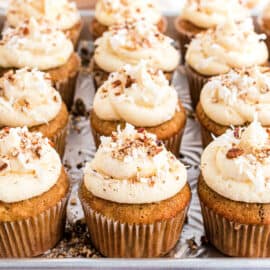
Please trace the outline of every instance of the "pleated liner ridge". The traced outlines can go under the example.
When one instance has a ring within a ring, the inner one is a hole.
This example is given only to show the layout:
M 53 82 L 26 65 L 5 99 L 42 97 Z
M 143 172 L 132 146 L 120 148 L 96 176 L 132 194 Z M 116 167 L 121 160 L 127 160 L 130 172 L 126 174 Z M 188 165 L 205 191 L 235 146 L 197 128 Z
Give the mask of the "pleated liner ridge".
M 10 222 L 0 222 L 0 258 L 20 258 L 37 256 L 43 253 L 49 249 L 55 246 L 60 239 L 64 231 L 67 201 L 68 195 L 56 204 L 56 205 L 37 215 L 29 218 Z
M 82 197 L 81 199 L 86 219 L 92 241 L 94 245 L 101 254 L 108 257 L 139 258 L 143 258 L 158 257 L 167 254 L 175 245 L 179 239 L 180 234 L 182 230 L 188 208 L 188 206 L 174 217 L 163 221 L 156 222 L 152 224 L 133 224 L 123 223 L 111 219 L 93 210 Z
M 270 257 L 270 225 L 248 224 L 240 224 L 236 222 L 229 220 L 213 211 L 201 202 L 201 206 L 205 229 L 206 235 L 210 242 L 219 250 L 223 253 L 230 256 L 245 257 Z

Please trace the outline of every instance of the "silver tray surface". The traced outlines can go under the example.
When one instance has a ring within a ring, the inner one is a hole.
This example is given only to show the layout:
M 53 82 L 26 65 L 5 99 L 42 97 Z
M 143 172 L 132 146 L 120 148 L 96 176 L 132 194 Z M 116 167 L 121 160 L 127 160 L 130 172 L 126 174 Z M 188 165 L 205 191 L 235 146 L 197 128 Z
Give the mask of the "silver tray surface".
M 254 269 L 270 269 L 270 259 L 256 259 L 234 258 L 225 257 L 209 244 L 205 244 L 203 240 L 204 232 L 198 197 L 196 191 L 196 187 L 199 170 L 200 155 L 202 151 L 199 126 L 195 119 L 192 109 L 184 69 L 181 65 L 174 75 L 173 82 L 184 105 L 188 112 L 188 119 L 182 143 L 180 159 L 187 166 L 188 172 L 188 180 L 192 189 L 192 200 L 189 211 L 187 222 L 184 227 L 179 241 L 176 246 L 166 257 L 158 259 L 126 259 L 92 258 L 87 259 L 81 258 L 74 258 L 56 259 L 44 258 L 22 259 L 0 259 L 0 269 L 162 269 L 166 268 L 177 269 Z M 70 126 L 64 161 L 69 167 L 68 171 L 73 188 L 71 196 L 71 200 L 76 201 L 76 204 L 68 203 L 67 220 L 71 224 L 83 217 L 83 213 L 77 197 L 77 190 L 82 178 L 82 168 L 78 164 L 84 165 L 86 161 L 88 161 L 92 159 L 96 150 L 94 144 L 90 129 L 89 120 L 87 117 L 72 117 L 70 120 Z M 83 101 L 88 111 L 91 109 L 95 90 L 91 76 L 87 71 L 82 71 L 78 78 L 75 100 L 80 97 Z M 90 52 L 93 48 L 93 43 L 90 41 L 81 41 L 80 47 L 87 47 Z M 89 39 L 89 35 L 87 32 L 87 25 L 90 19 L 89 16 L 85 18 L 85 27 L 83 33 L 83 39 Z M 169 31 L 171 36 L 175 36 L 172 26 L 173 19 L 171 17 Z

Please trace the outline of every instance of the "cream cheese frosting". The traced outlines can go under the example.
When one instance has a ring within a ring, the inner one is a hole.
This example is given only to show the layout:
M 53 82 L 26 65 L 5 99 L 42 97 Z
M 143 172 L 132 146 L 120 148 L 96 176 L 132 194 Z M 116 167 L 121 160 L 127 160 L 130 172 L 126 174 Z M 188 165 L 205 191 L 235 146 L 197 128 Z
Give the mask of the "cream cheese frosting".
M 96 48 L 94 55 L 94 59 L 97 65 L 102 69 L 108 72 L 113 72 L 117 70 L 125 64 L 136 65 L 141 59 L 148 60 L 151 67 L 165 71 L 173 71 L 179 63 L 180 59 L 180 54 L 172 45 L 173 40 L 159 32 L 156 26 L 148 23 L 147 20 L 142 19 L 138 21 L 131 20 L 110 27 L 108 31 L 103 34 L 104 35 L 95 41 Z
M 47 123 L 56 117 L 61 108 L 62 101 L 59 93 L 53 88 L 49 75 L 40 71 L 25 68 L 14 71 L 10 71 L 4 74 L 4 76 L 0 78 L 0 126 L 20 127 L 25 126 L 31 127 Z
M 43 138 L 41 133 L 32 133 L 27 130 L 27 128 L 5 128 L 0 131 L 0 201 L 7 203 L 13 203 L 29 199 L 40 195 L 49 190 L 58 180 L 60 176 L 62 168 L 61 162 L 59 156 L 46 138 Z
M 42 20 L 37 21 L 33 18 L 29 19 L 15 28 L 7 27 L 3 33 L 3 37 L 0 41 L 0 66 L 3 68 L 21 68 L 26 67 L 37 68 L 41 70 L 46 70 L 55 68 L 64 65 L 68 60 L 73 52 L 73 46 L 71 42 L 62 31 L 58 30 L 46 21 Z
M 100 119 L 113 121 L 118 120 L 122 120 L 136 126 L 147 127 L 156 126 L 170 120 L 174 115 L 177 109 L 178 101 L 177 93 L 174 87 L 170 86 L 168 81 L 162 71 L 149 68 L 146 61 L 141 61 L 137 66 L 126 65 L 116 72 L 111 74 L 108 79 L 98 90 L 95 96 L 93 104 L 94 111 Z
M 181 18 L 188 21 L 197 26 L 201 28 L 211 28 L 224 23 L 229 19 L 234 20 L 244 19 L 250 15 L 248 9 L 244 7 L 240 0 L 187 0 L 182 10 L 181 14 Z
M 80 15 L 75 3 L 64 0 L 11 0 L 9 7 L 7 11 L 7 22 L 9 26 L 15 27 L 19 26 L 23 22 L 31 18 L 40 19 L 46 19 L 56 27 L 62 30 L 67 30 L 71 28 L 77 24 L 80 20 Z
M 234 130 L 229 130 L 224 134 L 208 145 L 202 155 L 201 162 L 201 167 L 203 178 L 209 187 L 219 194 L 231 200 L 252 203 L 270 203 L 270 144 L 269 129 L 263 128 L 259 122 L 255 121 L 245 128 L 237 128 Z
M 200 101 L 205 114 L 212 120 L 217 123 L 224 126 L 237 125 L 243 125 L 248 122 L 252 122 L 255 113 L 256 113 L 259 121 L 265 126 L 270 125 L 270 68 L 266 67 L 261 67 L 255 66 L 255 67 L 230 71 L 229 73 L 212 78 L 209 82 L 205 84 L 201 92 Z
M 186 57 L 186 62 L 196 71 L 201 74 L 209 76 L 227 73 L 232 68 L 237 68 L 250 67 L 254 65 L 260 65 L 266 63 L 268 58 L 268 51 L 264 39 L 267 37 L 263 34 L 259 34 L 255 33 L 253 23 L 251 19 L 241 20 L 237 22 L 230 20 L 222 25 L 217 26 L 215 29 L 210 29 L 203 33 L 197 35 L 191 42 L 187 50 Z
M 121 203 L 136 204 L 158 202 L 172 197 L 178 193 L 184 186 L 187 180 L 187 173 L 183 164 L 179 161 L 168 151 L 162 143 L 158 142 L 156 136 L 147 132 L 142 129 L 136 131 L 133 126 L 127 124 L 125 129 L 113 133 L 111 137 L 102 137 L 100 146 L 93 160 L 87 164 L 85 170 L 84 183 L 87 189 L 94 195 L 100 198 L 111 201 Z
M 121 22 L 119 21 L 124 21 L 128 19 L 138 19 L 145 18 L 151 23 L 156 24 L 160 21 L 162 16 L 158 6 L 155 1 L 151 0 L 135 0 L 137 1 L 131 0 L 99 0 L 96 5 L 95 12 L 95 17 L 102 25 L 109 26 Z

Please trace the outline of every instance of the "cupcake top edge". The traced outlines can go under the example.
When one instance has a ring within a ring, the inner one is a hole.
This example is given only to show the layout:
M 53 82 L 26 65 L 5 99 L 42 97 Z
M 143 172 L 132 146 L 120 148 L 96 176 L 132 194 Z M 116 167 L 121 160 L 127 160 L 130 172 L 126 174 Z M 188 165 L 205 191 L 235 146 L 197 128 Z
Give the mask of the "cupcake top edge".
M 182 10 L 180 15 L 181 19 L 188 21 L 198 27 L 206 29 L 216 27 L 216 26 L 225 23 L 228 19 L 236 20 L 243 19 L 250 16 L 249 10 L 238 0 L 222 0 L 224 1 L 216 0 L 187 0 Z
M 75 26 L 80 20 L 80 15 L 75 3 L 76 2 L 70 2 L 66 0 L 11 0 L 7 12 L 7 22 L 9 26 L 16 27 L 24 21 L 31 18 L 39 19 L 44 18 L 61 30 L 66 30 L 71 28 Z
M 37 126 L 42 124 L 46 124 L 57 116 L 60 111 L 62 104 L 62 100 L 58 91 L 52 87 L 52 83 L 49 74 L 34 69 L 24 68 L 13 71 L 9 71 L 0 78 L 0 126 L 18 127 L 29 126 L 27 127 Z
M 229 126 L 233 125 L 238 126 L 252 122 L 255 113 L 256 113 L 260 122 L 265 126 L 270 126 L 270 68 L 266 67 L 254 66 L 255 67 L 232 70 L 229 73 L 211 78 L 204 86 L 201 93 L 200 100 L 203 109 L 206 115 L 214 122 L 224 126 Z
M 43 137 L 41 133 L 29 132 L 25 126 L 24 128 L 5 128 L 0 131 L 0 201 L 7 203 L 13 203 L 29 199 L 38 196 L 47 191 L 57 182 L 60 176 L 62 168 L 60 158 L 56 151 L 50 144 L 49 140 Z
M 200 74 L 207 76 L 219 75 L 227 73 L 232 68 L 237 68 L 250 67 L 254 65 L 261 65 L 267 63 L 268 57 L 268 52 L 267 47 L 264 41 L 267 37 L 263 34 L 259 34 L 255 33 L 252 19 L 249 18 L 244 20 L 238 21 L 229 20 L 224 24 L 218 26 L 214 29 L 210 29 L 195 36 L 188 47 L 186 55 L 186 61 L 188 65 Z
M 147 18 L 149 23 L 156 24 L 160 21 L 162 16 L 159 8 L 156 2 L 152 0 L 135 0 L 137 1 L 131 0 L 98 0 L 96 5 L 95 12 L 95 17 L 101 24 L 106 26 L 110 26 L 121 21 L 123 21 L 129 18 L 136 19 Z
M 180 59 L 180 54 L 173 45 L 173 40 L 159 32 L 156 26 L 151 24 L 145 18 L 140 20 L 128 20 L 112 26 L 95 42 L 96 47 L 94 55 L 94 59 L 97 65 L 103 70 L 107 72 L 113 72 L 117 70 L 125 64 L 135 65 L 142 59 L 148 60 L 152 67 L 168 72 L 172 71 L 178 66 Z
M 68 39 L 64 33 L 56 28 L 50 23 L 47 20 L 30 18 L 31 19 L 25 21 L 15 28 L 8 27 L 2 32 L 3 37 L 0 41 L 0 67 L 5 68 L 21 68 L 26 67 L 37 68 L 41 70 L 48 70 L 62 66 L 67 63 L 73 52 L 73 47 L 72 42 Z
M 154 69 L 149 66 L 147 61 L 140 61 L 137 65 L 133 66 L 129 65 L 125 65 L 116 72 L 110 74 L 108 79 L 98 90 L 94 98 L 93 107 L 95 113 L 101 120 L 117 121 L 121 120 L 129 123 L 135 126 L 144 127 L 148 127 L 157 126 L 173 118 L 174 114 L 179 110 L 177 93 L 174 87 L 169 85 L 169 83 L 162 71 Z
M 242 128 L 236 128 L 232 130 L 228 130 L 225 134 L 217 138 L 207 146 L 202 155 L 201 162 L 201 172 L 206 183 L 209 187 L 222 196 L 231 200 L 249 203 L 270 203 L 270 176 L 269 172 L 270 160 L 270 134 L 269 129 L 263 128 L 259 122 L 253 121 L 249 126 Z
M 157 202 L 171 198 L 183 188 L 187 180 L 187 173 L 184 165 L 177 160 L 174 155 L 167 151 L 164 145 L 158 140 L 154 134 L 148 133 L 143 129 L 136 130 L 133 126 L 127 124 L 125 129 L 114 132 L 111 137 L 102 137 L 100 146 L 93 160 L 87 164 L 85 169 L 84 184 L 89 191 L 96 196 L 106 200 L 121 203 L 137 204 Z

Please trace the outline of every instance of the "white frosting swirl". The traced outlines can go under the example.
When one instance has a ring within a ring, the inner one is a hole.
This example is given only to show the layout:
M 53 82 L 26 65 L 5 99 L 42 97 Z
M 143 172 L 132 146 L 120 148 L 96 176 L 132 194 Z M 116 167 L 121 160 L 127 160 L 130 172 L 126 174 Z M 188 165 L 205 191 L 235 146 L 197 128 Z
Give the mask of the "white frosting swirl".
M 246 128 L 242 129 L 231 130 L 219 137 L 206 148 L 202 155 L 201 164 L 202 174 L 205 181 L 209 187 L 219 194 L 231 200 L 252 203 L 270 203 L 270 144 L 269 131 L 263 128 L 259 122 L 253 122 Z
M 240 20 L 245 18 L 249 16 L 248 10 L 241 4 L 239 0 L 187 0 L 184 6 L 180 15 L 182 19 L 186 20 L 197 26 L 201 28 L 211 28 L 224 23 L 229 19 L 236 20 Z
M 265 42 L 261 40 L 265 39 L 265 35 L 260 35 L 255 33 L 253 24 L 251 19 L 247 19 L 243 21 L 235 22 L 229 20 L 226 24 L 218 26 L 215 30 L 211 29 L 203 33 L 197 35 L 191 42 L 188 48 L 186 56 L 186 63 L 199 73 L 205 75 L 217 75 L 227 73 L 232 68 L 236 68 L 249 67 L 254 65 L 258 65 L 266 63 L 268 58 L 268 51 Z
M 106 26 L 110 26 L 112 25 L 128 19 L 141 19 L 142 17 L 146 18 L 149 22 L 153 24 L 157 24 L 160 20 L 162 15 L 156 3 L 152 0 L 135 0 L 137 1 L 131 0 L 98 0 L 95 10 L 95 18 L 102 24 Z
M 19 26 L 22 22 L 31 18 L 40 19 L 46 19 L 56 27 L 62 30 L 67 30 L 71 28 L 75 25 L 80 21 L 80 15 L 75 3 L 64 0 L 11 0 L 7 13 L 7 22 L 9 26 L 15 27 Z
M 28 132 L 27 128 L 6 128 L 0 131 L 0 201 L 8 203 L 18 202 L 38 196 L 47 191 L 58 181 L 62 168 L 60 159 L 54 148 L 49 144 L 48 139 L 42 137 L 42 133 L 34 133 Z
M 113 72 L 117 70 L 125 64 L 136 65 L 141 59 L 148 60 L 150 65 L 155 68 L 165 71 L 171 71 L 175 69 L 179 63 L 180 59 L 180 54 L 172 45 L 172 39 L 160 33 L 154 25 L 148 23 L 145 19 L 138 21 L 128 21 L 124 23 L 110 27 L 110 30 L 104 33 L 95 43 L 97 47 L 94 54 L 94 59 L 99 67 L 108 72 Z
M 187 173 L 184 165 L 174 157 L 171 153 L 167 151 L 162 143 L 157 142 L 155 134 L 146 133 L 145 131 L 137 132 L 133 126 L 127 125 L 123 131 L 114 132 L 111 137 L 102 137 L 102 142 L 93 160 L 86 165 L 85 172 L 84 183 L 87 189 L 96 196 L 113 202 L 136 204 L 158 202 L 172 197 L 180 191 L 186 183 L 187 179 Z
M 142 61 L 136 66 L 126 65 L 116 72 L 111 74 L 109 78 L 98 90 L 95 96 L 93 106 L 95 112 L 100 119 L 107 120 L 122 120 L 136 126 L 145 127 L 157 126 L 171 119 L 174 115 L 177 108 L 178 100 L 176 90 L 169 83 L 162 71 L 158 71 L 147 67 L 147 62 Z
M 34 71 L 26 68 L 15 71 L 17 72 L 9 71 L 0 79 L 0 126 L 8 126 L 12 127 L 25 126 L 31 127 L 47 123 L 56 117 L 61 108 L 62 101 L 59 92 L 54 89 L 48 74 L 35 70 Z
M 200 100 L 203 109 L 206 115 L 215 122 L 224 126 L 237 125 L 243 125 L 248 122 L 252 122 L 255 113 L 256 113 L 260 122 L 265 126 L 270 125 L 270 69 L 266 67 L 260 67 L 256 66 L 251 68 L 238 70 L 233 70 L 226 74 L 214 77 L 207 83 L 204 86 L 201 93 Z
M 28 21 L 26 21 L 16 28 L 7 28 L 3 33 L 3 38 L 0 42 L 0 66 L 4 68 L 10 68 L 8 67 L 19 68 L 26 67 L 37 68 L 41 70 L 46 70 L 58 67 L 64 65 L 68 60 L 73 52 L 73 46 L 70 40 L 66 37 L 64 33 L 42 20 L 38 21 L 32 18 Z

